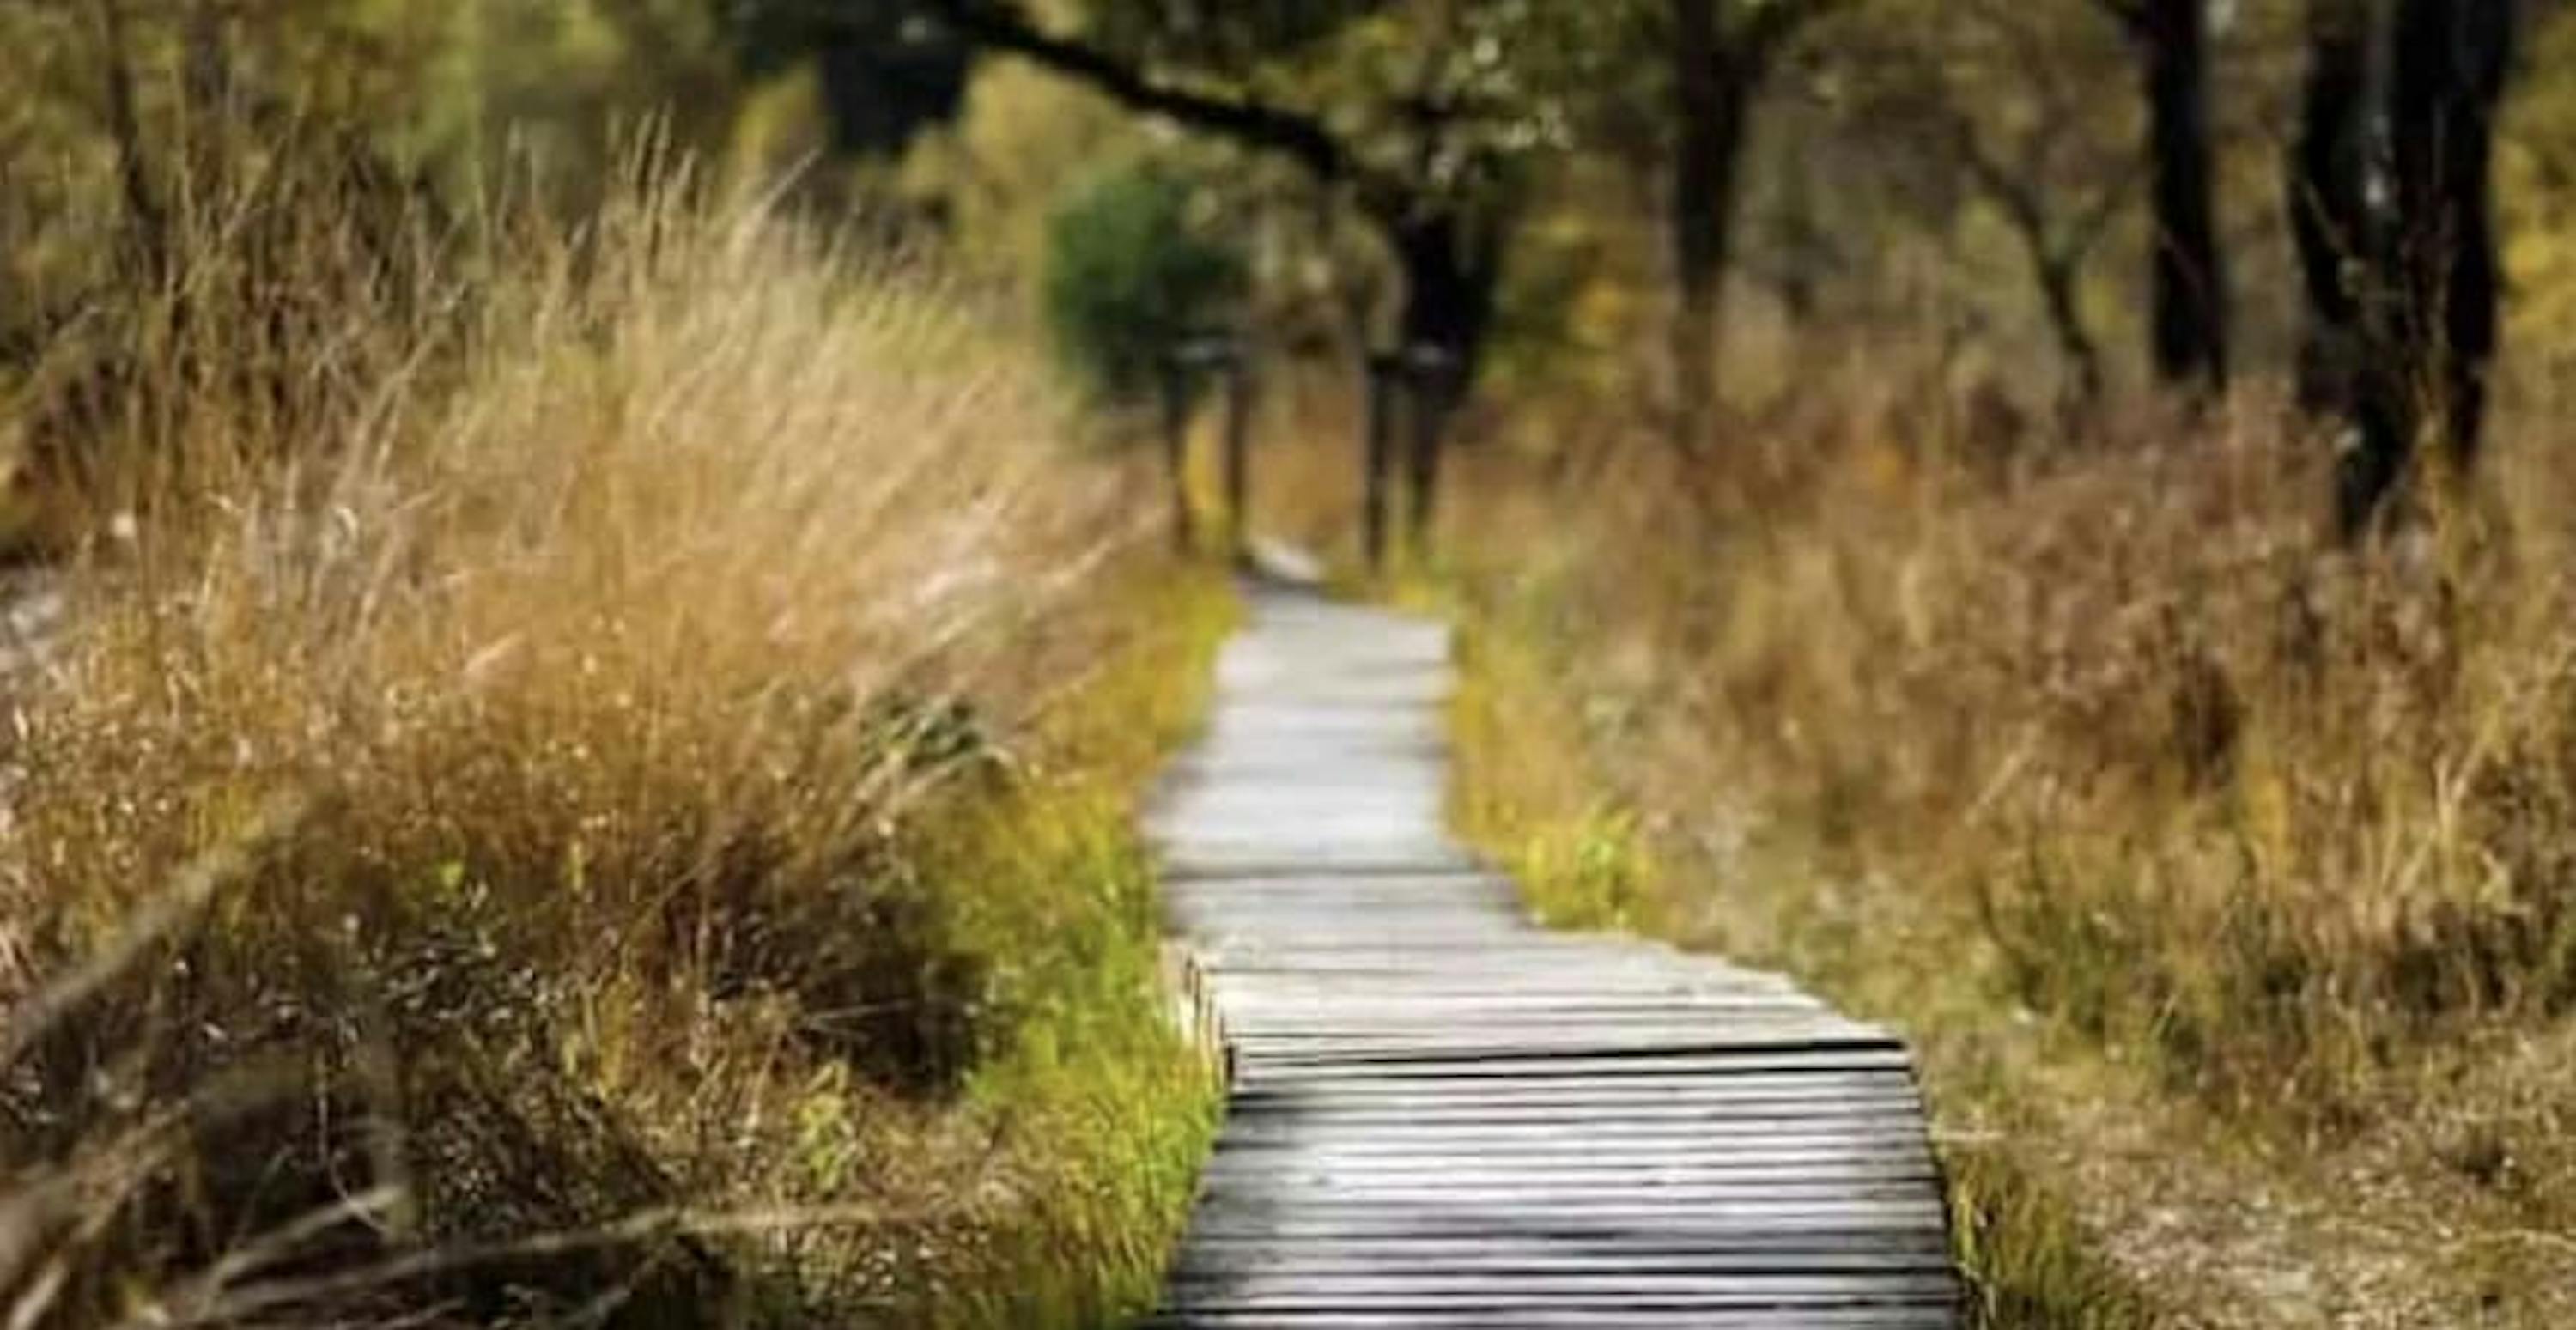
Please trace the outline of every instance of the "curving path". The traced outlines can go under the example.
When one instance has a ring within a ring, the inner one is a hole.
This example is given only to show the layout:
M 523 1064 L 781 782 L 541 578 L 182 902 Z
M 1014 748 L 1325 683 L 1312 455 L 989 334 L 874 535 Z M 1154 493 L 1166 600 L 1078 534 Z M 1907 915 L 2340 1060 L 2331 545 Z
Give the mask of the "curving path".
M 1232 1067 L 1229 1114 L 1156 1324 L 1167 1327 L 1549 1326 L 1946 1327 L 1957 1323 L 1939 1186 L 1905 1049 L 1885 1032 L 1842 1019 L 1779 979 L 1629 938 L 1549 933 L 1523 920 L 1511 884 L 1483 870 L 1444 834 L 1442 708 L 1451 680 L 1444 627 L 1263 587 L 1251 592 L 1251 625 L 1224 653 L 1210 731 L 1172 770 L 1153 818 L 1172 913 Z

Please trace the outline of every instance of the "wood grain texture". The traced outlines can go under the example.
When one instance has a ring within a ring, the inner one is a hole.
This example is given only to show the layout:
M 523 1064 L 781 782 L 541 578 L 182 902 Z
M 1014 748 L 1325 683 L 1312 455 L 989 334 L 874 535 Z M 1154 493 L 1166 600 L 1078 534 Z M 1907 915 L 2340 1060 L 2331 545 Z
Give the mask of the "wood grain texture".
M 1207 1170 L 1157 1327 L 1949 1327 L 1958 1323 L 1941 1190 L 1907 1053 L 1886 1031 L 1846 1020 L 1780 978 L 1629 938 L 1551 933 L 1523 917 L 1513 885 L 1480 866 L 1445 833 L 1443 708 L 1453 681 L 1443 626 L 1264 587 L 1253 591 L 1251 623 L 1221 657 L 1216 707 L 1204 738 L 1171 769 L 1151 819 L 1195 1002 L 1212 1014 L 1232 1072 L 1227 1126 Z

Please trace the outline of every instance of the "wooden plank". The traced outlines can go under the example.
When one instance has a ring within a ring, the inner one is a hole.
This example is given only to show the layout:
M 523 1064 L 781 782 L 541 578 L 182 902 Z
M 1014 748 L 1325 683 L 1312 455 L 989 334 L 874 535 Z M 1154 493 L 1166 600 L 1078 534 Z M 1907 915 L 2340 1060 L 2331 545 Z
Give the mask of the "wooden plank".
M 1396 1234 L 1348 1238 L 1316 1237 L 1295 1241 L 1212 1235 L 1195 1244 L 1174 1273 L 1175 1279 L 1229 1271 L 1417 1269 L 1464 1271 L 1533 1269 L 1798 1272 L 1894 1270 L 1945 1271 L 1951 1266 L 1947 1248 L 1925 1236 L 1881 1235 L 1872 1242 L 1725 1240 L 1643 1234 L 1522 1240 L 1490 1235 L 1473 1238 L 1422 1237 Z
M 1680 1327 L 1709 1330 L 1758 1327 L 1762 1330 L 1938 1330 L 1958 1324 L 1953 1313 L 1939 1309 L 1856 1308 L 1777 1310 L 1729 1313 L 1689 1308 L 1483 1308 L 1460 1309 L 1352 1310 L 1283 1312 L 1275 1309 L 1202 1308 L 1160 1315 L 1144 1323 L 1148 1330 L 1177 1330 L 1181 1327 L 1263 1326 L 1291 1330 L 1380 1330 L 1391 1326 L 1414 1330 L 1669 1330 Z
M 1892 1271 L 1541 1272 L 1416 1271 L 1208 1275 L 1174 1286 L 1178 1306 L 1205 1300 L 1240 1306 L 1339 1308 L 1390 1304 L 1456 1306 L 1469 1301 L 1517 1305 L 1579 1299 L 1590 1304 L 1685 1305 L 1704 1308 L 1882 1304 L 1947 1300 L 1954 1294 L 1948 1272 Z
M 1758 1327 L 1762 1330 L 1938 1330 L 1958 1324 L 1953 1314 L 1941 1308 L 1863 1308 L 1769 1309 L 1732 1313 L 1707 1309 L 1486 1307 L 1443 1309 L 1296 1311 L 1204 1308 L 1162 1314 L 1144 1323 L 1148 1330 L 1177 1330 L 1181 1327 L 1279 1326 L 1288 1330 L 1382 1330 L 1388 1326 L 1414 1330 L 1662 1330 L 1685 1326 L 1700 1330 L 1733 1330 L 1737 1327 Z
M 1289 1243 L 1305 1241 L 1382 1242 L 1436 1235 L 1499 1242 L 1584 1243 L 1608 1234 L 1649 1234 L 1666 1241 L 1734 1244 L 1761 1239 L 1796 1239 L 1811 1246 L 1834 1242 L 1856 1249 L 1901 1246 L 1946 1237 L 1937 1206 L 1908 1207 L 1857 1201 L 1738 1213 L 1636 1204 L 1563 1208 L 1546 1212 L 1543 1218 L 1464 1209 L 1404 1210 L 1383 1204 L 1247 1207 L 1230 1202 L 1201 1205 L 1195 1215 L 1190 1241 L 1236 1239 Z
M 1588 1250 L 1536 1244 L 1522 1251 L 1503 1244 L 1461 1245 L 1428 1251 L 1394 1244 L 1354 1243 L 1299 1246 L 1266 1243 L 1245 1247 L 1212 1244 L 1198 1248 L 1170 1275 L 1173 1285 L 1230 1283 L 1250 1276 L 1315 1282 L 1358 1276 L 1384 1277 L 1429 1269 L 1456 1276 L 1544 1279 L 1565 1276 L 1695 1276 L 1706 1278 L 1757 1275 L 1886 1274 L 1945 1277 L 1951 1270 L 1947 1252 L 1927 1245 L 1910 1253 L 1879 1248 L 1806 1252 L 1774 1250 L 1732 1251 L 1609 1246 Z
M 1382 1154 L 1437 1156 L 1452 1152 L 1476 1157 L 1565 1148 L 1570 1142 L 1593 1154 L 1615 1157 L 1627 1153 L 1717 1152 L 1763 1149 L 1792 1151 L 1807 1148 L 1883 1148 L 1928 1149 L 1913 1113 L 1892 1111 L 1881 1115 L 1818 1121 L 1790 1118 L 1744 1120 L 1730 1115 L 1688 1123 L 1606 1121 L 1592 1118 L 1574 1122 L 1463 1122 L 1413 1124 L 1398 1116 L 1335 1123 L 1312 1120 L 1253 1120 L 1225 1133 L 1217 1153 L 1304 1150 L 1354 1155 Z
M 1778 977 L 1625 937 L 1545 932 L 1527 916 L 1512 885 L 1459 848 L 1442 828 L 1446 754 L 1440 707 L 1454 681 L 1443 628 L 1305 597 L 1256 591 L 1252 624 L 1219 662 L 1217 707 L 1198 749 L 1176 763 L 1148 818 L 1164 864 L 1168 917 L 1192 955 L 1187 973 L 1222 1031 L 1234 1088 L 1158 1326 L 1684 1326 L 1949 1327 L 1957 1324 L 1944 1204 L 1908 1056 L 1887 1032 L 1842 1018 Z
M 1259 1089 L 1280 1093 L 1319 1093 L 1324 1084 L 1346 1085 L 1354 1093 L 1415 1097 L 1462 1092 L 1510 1092 L 1637 1095 L 1663 1090 L 1682 1093 L 1758 1092 L 1765 1089 L 1912 1090 L 1911 1078 L 1876 1065 L 1870 1048 L 1790 1066 L 1753 1062 L 1728 1052 L 1776 1052 L 1785 1056 L 1815 1052 L 1811 1045 L 1756 1045 L 1697 1056 L 1639 1059 L 1569 1055 L 1558 1057 L 1496 1057 L 1486 1062 L 1461 1061 L 1441 1054 L 1422 1061 L 1354 1058 L 1325 1060 L 1309 1066 L 1285 1065 Z
M 1281 1169 L 1397 1175 L 1458 1176 L 1483 1170 L 1545 1172 L 1550 1174 L 1646 1172 L 1728 1173 L 1888 1164 L 1927 1169 L 1933 1157 L 1923 1143 L 1896 1138 L 1856 1141 L 1813 1136 L 1793 1143 L 1754 1140 L 1728 1147 L 1702 1142 L 1685 1152 L 1670 1138 L 1605 1142 L 1597 1148 L 1582 1148 L 1579 1139 L 1557 1139 L 1509 1145 L 1481 1141 L 1471 1146 L 1430 1138 L 1403 1138 L 1400 1148 L 1379 1148 L 1379 1136 L 1344 1143 L 1246 1147 L 1232 1144 L 1219 1150 L 1209 1166 L 1209 1176 L 1221 1176 L 1229 1169 Z

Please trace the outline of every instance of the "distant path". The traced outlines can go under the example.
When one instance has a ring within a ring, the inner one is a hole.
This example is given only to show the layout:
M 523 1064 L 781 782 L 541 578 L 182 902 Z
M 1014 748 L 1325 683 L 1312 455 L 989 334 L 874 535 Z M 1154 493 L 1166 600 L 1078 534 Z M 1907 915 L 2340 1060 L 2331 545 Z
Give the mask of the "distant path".
M 1229 1113 L 1157 1326 L 1947 1327 L 1955 1324 L 1942 1203 L 1905 1050 L 1884 1032 L 1843 1020 L 1778 979 L 1631 939 L 1551 933 L 1524 922 L 1510 884 L 1482 870 L 1444 834 L 1442 704 L 1451 684 L 1445 628 L 1282 590 L 1253 593 L 1251 625 L 1223 655 L 1210 732 L 1173 770 L 1153 822 L 1167 864 L 1169 898 L 1236 1066 Z

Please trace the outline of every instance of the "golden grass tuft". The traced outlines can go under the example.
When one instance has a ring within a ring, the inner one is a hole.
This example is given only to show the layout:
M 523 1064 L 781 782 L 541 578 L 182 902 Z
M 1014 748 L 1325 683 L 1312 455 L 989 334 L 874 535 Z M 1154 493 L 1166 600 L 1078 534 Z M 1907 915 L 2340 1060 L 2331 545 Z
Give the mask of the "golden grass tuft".
M 1158 1016 L 1151 883 L 1125 832 L 1124 783 L 1190 706 L 1185 679 L 1223 623 L 1214 593 L 1143 558 L 1125 466 L 1069 447 L 1067 413 L 1029 356 L 920 265 L 853 253 L 754 206 L 720 205 L 649 161 L 602 215 L 568 231 L 529 216 L 446 230 L 380 201 L 288 189 L 284 161 L 217 212 L 255 228 L 293 204 L 303 267 L 261 268 L 258 237 L 209 230 L 181 281 L 137 292 L 105 336 L 72 342 L 23 410 L 72 531 L 72 624 L 41 675 L 10 682 L 0 742 L 0 1008 L 15 1011 L 0 1098 L 0 1155 L 22 1184 L 0 1201 L 0 1298 L 17 1324 L 194 1324 L 286 1316 L 350 1323 L 1007 1324 L 1084 1321 L 1141 1296 L 1186 1196 L 1207 1089 Z M 82 962 L 128 952 L 79 1000 L 37 1002 Z

